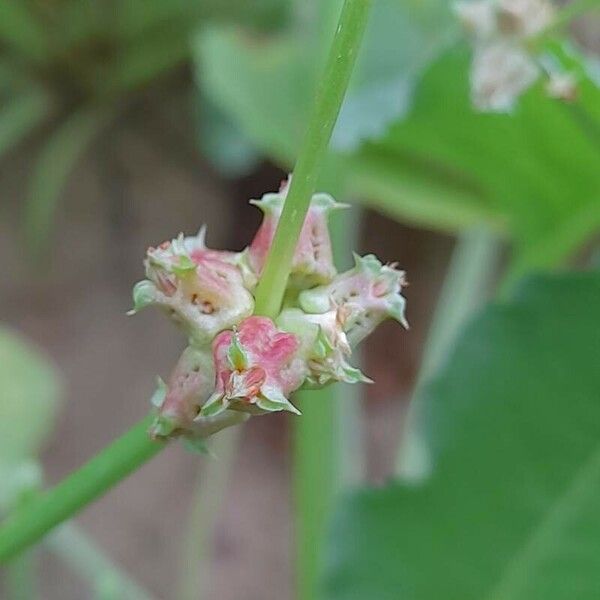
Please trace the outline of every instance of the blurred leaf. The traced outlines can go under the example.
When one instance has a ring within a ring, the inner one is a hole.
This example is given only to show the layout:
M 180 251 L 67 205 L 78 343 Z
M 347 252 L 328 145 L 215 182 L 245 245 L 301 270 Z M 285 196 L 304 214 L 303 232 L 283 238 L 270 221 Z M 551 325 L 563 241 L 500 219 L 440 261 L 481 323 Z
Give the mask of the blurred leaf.
M 405 116 L 411 105 L 414 88 L 422 71 L 427 65 L 456 34 L 455 20 L 447 3 L 440 0 L 409 1 L 403 0 L 381 0 L 373 5 L 363 43 L 357 61 L 350 88 L 346 97 L 333 134 L 332 145 L 336 150 L 345 151 L 356 150 L 364 139 L 375 139 L 383 135 L 392 122 Z
M 195 56 L 202 82 L 213 101 L 226 109 L 262 150 L 281 161 L 291 163 L 311 105 L 321 57 L 329 42 L 333 20 L 342 4 L 337 0 L 329 0 L 321 3 L 300 3 L 302 10 L 296 10 L 296 20 L 288 30 L 272 37 L 246 36 L 239 31 L 225 28 L 214 28 L 198 34 Z M 408 106 L 415 77 L 452 33 L 448 20 L 449 10 L 440 0 L 404 3 L 399 0 L 382 0 L 374 5 L 349 92 L 343 106 L 333 138 L 334 148 L 346 150 L 355 148 L 363 138 L 382 135 L 390 121 L 402 115 Z
M 580 75 L 580 98 L 576 105 L 567 105 L 547 97 L 542 81 L 522 98 L 514 115 L 480 114 L 471 108 L 468 77 L 471 52 L 465 45 L 451 47 L 422 73 L 424 66 L 453 33 L 446 21 L 448 11 L 438 6 L 436 0 L 408 6 L 388 0 L 376 5 L 371 30 L 361 54 L 359 67 L 336 129 L 337 146 L 345 149 L 338 175 L 352 195 L 395 218 L 430 228 L 459 231 L 484 221 L 498 231 L 506 232 L 516 244 L 509 280 L 532 268 L 554 267 L 570 255 L 600 227 L 600 94 L 583 59 L 571 49 L 555 45 L 548 48 L 547 58 Z M 235 30 L 214 29 L 197 39 L 196 56 L 199 74 L 207 94 L 264 153 L 288 167 L 292 165 L 310 105 L 318 61 L 313 47 L 318 43 L 303 31 L 301 18 L 286 34 L 267 38 L 248 37 Z M 412 109 L 404 116 L 407 97 L 412 96 Z M 414 96 L 408 93 L 414 84 Z
M 197 131 L 198 144 L 201 150 L 208 160 L 224 175 L 231 178 L 246 175 L 258 164 L 260 157 L 256 147 L 249 138 L 232 123 L 231 119 L 209 100 L 197 93 L 195 104 L 198 124 Z
M 426 391 L 421 421 L 436 462 L 432 478 L 419 487 L 395 483 L 383 489 L 354 492 L 341 503 L 330 539 L 326 597 L 331 600 L 440 600 L 513 600 L 592 599 L 600 596 L 600 522 L 596 517 L 600 486 L 600 342 L 600 273 L 586 273 L 529 279 L 511 302 L 489 306 L 464 332 L 448 362 Z
M 44 31 L 31 12 L 27 4 L 21 0 L 0 0 L 0 40 L 10 48 L 23 56 L 37 60 L 44 59 L 47 54 Z
M 51 107 L 51 102 L 49 96 L 43 90 L 33 89 L 16 96 L 0 108 L 0 156 L 9 151 L 35 129 L 49 114 Z
M 55 412 L 58 408 L 59 382 L 56 371 L 48 362 L 45 356 L 22 337 L 5 327 L 0 326 L 0 393 L 2 399 L 0 403 L 0 462 L 9 463 L 35 457 L 45 437 L 52 429 Z
M 306 122 L 313 88 L 314 70 L 308 59 L 305 46 L 293 36 L 253 37 L 234 28 L 213 27 L 199 34 L 195 41 L 195 53 L 198 79 L 202 81 L 206 93 L 212 102 L 228 113 L 233 122 L 245 132 L 263 152 L 283 162 L 292 162 Z
M 162 0 L 128 0 L 122 3 L 118 16 L 117 30 L 120 36 L 127 38 L 139 36 L 146 36 L 160 29 L 177 30 L 188 32 L 200 22 L 207 21 L 237 22 L 245 25 L 264 26 L 269 27 L 279 23 L 288 12 L 290 2 L 286 0 L 255 0 L 249 4 L 246 0 L 171 0 L 167 3 Z
M 112 118 L 117 107 L 110 108 L 86 107 L 72 114 L 62 123 L 56 129 L 46 141 L 32 175 L 25 207 L 25 227 L 28 250 L 37 257 L 47 242 L 52 220 L 58 199 L 74 166 L 93 139 Z
M 569 106 L 547 97 L 541 82 L 523 97 L 513 115 L 478 113 L 471 108 L 467 76 L 471 52 L 461 45 L 449 51 L 427 71 L 415 95 L 414 107 L 409 117 L 391 128 L 388 135 L 376 144 L 367 144 L 359 154 L 371 159 L 374 152 L 390 164 L 407 164 L 406 157 L 424 164 L 441 165 L 481 191 L 476 203 L 480 208 L 496 215 L 496 221 L 505 222 L 516 240 L 517 260 L 513 275 L 533 267 L 553 266 L 579 246 L 600 224 L 600 138 L 596 141 L 573 115 Z M 588 104 L 600 104 L 600 91 L 587 80 L 582 78 L 583 95 L 578 106 L 586 114 Z M 392 167 L 387 175 L 392 183 L 398 177 Z M 406 210 L 400 202 L 396 208 L 401 213 Z
M 173 32 L 165 31 L 140 40 L 133 44 L 123 48 L 108 78 L 100 85 L 111 91 L 120 91 L 134 89 L 149 82 L 184 61 L 190 53 L 188 37 L 177 31 Z
M 497 232 L 505 232 L 506 219 L 493 210 L 480 186 L 470 178 L 427 160 L 420 160 L 405 153 L 392 153 L 377 146 L 362 149 L 360 155 L 347 158 L 348 187 L 365 204 L 397 220 L 414 224 L 426 228 L 452 232 L 461 231 L 485 222 Z

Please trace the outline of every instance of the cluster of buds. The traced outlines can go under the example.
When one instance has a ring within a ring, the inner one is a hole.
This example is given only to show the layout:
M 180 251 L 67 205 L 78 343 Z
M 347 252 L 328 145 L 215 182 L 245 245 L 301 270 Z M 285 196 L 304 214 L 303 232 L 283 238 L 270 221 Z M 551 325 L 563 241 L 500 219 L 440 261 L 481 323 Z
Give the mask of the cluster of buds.
M 260 200 L 251 202 L 264 212 L 263 222 L 250 246 L 240 253 L 214 250 L 206 248 L 204 228 L 196 237 L 180 237 L 148 250 L 144 264 L 147 278 L 134 286 L 134 313 L 147 306 L 157 306 L 182 328 L 189 342 L 166 384 L 161 379 L 152 400 L 157 411 L 150 434 L 157 438 L 182 436 L 193 443 L 200 442 L 217 431 L 256 415 L 279 411 L 299 412 L 291 401 L 292 394 L 301 387 L 316 388 L 338 381 L 354 383 L 371 381 L 349 362 L 353 348 L 387 318 L 392 317 L 407 327 L 404 315 L 405 301 L 401 294 L 405 274 L 394 265 L 384 265 L 373 255 L 355 256 L 355 267 L 338 275 L 333 259 L 328 223 L 330 211 L 343 207 L 327 194 L 314 194 L 295 251 L 284 307 L 274 320 L 254 314 L 254 290 L 268 254 L 289 187 L 286 181 L 279 192 L 267 194 Z
M 576 96 L 576 81 L 574 76 L 546 64 L 537 55 L 535 42 L 553 23 L 555 14 L 552 6 L 548 0 L 461 0 L 453 5 L 464 28 L 473 39 L 474 55 L 470 73 L 472 102 L 481 111 L 500 112 L 511 112 L 520 95 L 536 82 L 542 73 L 547 73 L 548 77 L 546 88 L 549 96 L 571 102 Z

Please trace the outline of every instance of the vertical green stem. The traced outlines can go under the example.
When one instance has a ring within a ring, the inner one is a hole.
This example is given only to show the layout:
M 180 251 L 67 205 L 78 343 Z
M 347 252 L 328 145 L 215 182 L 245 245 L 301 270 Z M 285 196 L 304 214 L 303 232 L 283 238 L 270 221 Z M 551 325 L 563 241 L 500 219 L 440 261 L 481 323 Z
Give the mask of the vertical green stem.
M 147 431 L 152 417 L 147 417 L 107 447 L 82 467 L 53 488 L 45 492 L 22 508 L 15 511 L 7 518 L 0 530 L 0 563 L 5 562 L 34 542 L 59 523 L 72 516 L 89 503 L 98 498 L 123 478 L 138 468 L 161 450 L 165 444 L 152 441 L 148 436 Z
M 294 558 L 295 596 L 296 600 L 315 600 L 319 575 L 318 569 L 320 564 L 324 526 L 329 515 L 335 491 L 336 461 L 335 433 L 336 411 L 335 403 L 336 387 L 332 386 L 319 390 L 299 392 L 295 397 L 303 415 L 294 423 L 293 474 L 294 544 Z
M 499 244 L 497 237 L 484 228 L 477 228 L 463 234 L 457 242 L 435 312 L 426 344 L 419 374 L 413 393 L 408 421 L 406 441 L 402 443 L 397 458 L 397 475 L 408 478 L 418 478 L 427 472 L 429 467 L 427 451 L 423 446 L 419 431 L 416 423 L 424 387 L 439 368 L 448 355 L 460 330 L 466 321 L 482 303 L 491 280 L 493 267 L 497 259 Z
M 215 456 L 212 460 L 207 461 L 200 470 L 182 545 L 181 568 L 179 582 L 179 600 L 197 600 L 205 597 L 210 579 L 208 565 L 210 557 L 210 544 L 215 532 L 216 521 L 219 516 L 235 461 L 242 431 L 241 427 L 234 427 L 220 433 L 214 441 L 211 448 Z
M 313 110 L 305 137 L 299 153 L 281 218 L 256 292 L 256 313 L 273 318 L 279 313 L 295 249 L 315 187 L 320 165 L 325 157 L 328 145 L 348 84 L 365 27 L 371 0 L 345 0 L 324 72 L 319 85 Z
M 326 525 L 337 493 L 349 484 L 357 484 L 363 477 L 362 460 L 363 456 L 359 423 L 361 387 L 338 383 L 317 391 L 302 391 L 297 396 L 303 417 L 294 420 L 293 458 L 294 545 L 295 596 L 297 600 L 316 600 L 318 596 L 319 570 Z M 332 243 L 336 257 L 349 257 L 357 239 L 359 211 L 354 210 L 338 215 L 331 225 Z

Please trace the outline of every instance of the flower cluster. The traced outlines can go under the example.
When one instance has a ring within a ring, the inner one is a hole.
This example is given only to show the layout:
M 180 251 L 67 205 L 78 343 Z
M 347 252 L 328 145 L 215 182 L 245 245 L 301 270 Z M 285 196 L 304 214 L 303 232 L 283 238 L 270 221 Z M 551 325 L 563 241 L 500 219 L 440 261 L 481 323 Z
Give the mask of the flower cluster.
M 554 9 L 548 0 L 467 0 L 454 3 L 455 10 L 464 28 L 472 38 L 474 47 L 474 56 L 471 68 L 471 91 L 473 104 L 481 111 L 507 112 L 512 110 L 518 97 L 532 85 L 545 70 L 549 75 L 547 91 L 550 96 L 566 100 L 573 100 L 576 93 L 576 82 L 573 75 L 550 68 L 537 57 L 534 46 L 535 41 L 554 21 Z
M 405 274 L 393 265 L 384 265 L 373 255 L 355 256 L 355 267 L 338 275 L 333 259 L 327 220 L 331 211 L 343 207 L 327 194 L 314 194 L 295 252 L 284 306 L 275 320 L 255 315 L 253 292 L 266 260 L 288 190 L 287 181 L 278 193 L 265 194 L 261 200 L 251 202 L 264 212 L 263 222 L 250 246 L 242 252 L 219 251 L 206 248 L 204 228 L 194 237 L 183 236 L 148 249 L 144 263 L 147 278 L 134 286 L 134 313 L 151 304 L 162 309 L 186 333 L 188 344 L 166 384 L 161 379 L 152 400 L 157 412 L 151 431 L 152 436 L 162 438 L 182 435 L 192 441 L 202 440 L 217 431 L 255 415 L 278 411 L 299 412 L 289 398 L 301 387 L 321 387 L 335 381 L 354 383 L 371 381 L 349 362 L 353 348 L 386 318 L 392 317 L 407 327 L 404 315 L 405 301 L 401 293 Z

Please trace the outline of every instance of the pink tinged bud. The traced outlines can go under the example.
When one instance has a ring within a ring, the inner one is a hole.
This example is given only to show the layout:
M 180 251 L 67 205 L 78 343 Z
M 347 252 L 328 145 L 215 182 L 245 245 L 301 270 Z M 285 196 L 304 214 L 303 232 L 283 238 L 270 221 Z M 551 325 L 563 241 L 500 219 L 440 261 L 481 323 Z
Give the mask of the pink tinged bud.
M 344 330 L 351 346 L 355 346 L 374 330 L 385 318 L 392 317 L 408 328 L 405 316 L 405 299 L 401 294 L 401 288 L 405 285 L 405 272 L 397 269 L 392 265 L 383 265 L 373 254 L 362 257 L 355 254 L 355 268 L 339 275 L 328 285 L 301 292 L 299 299 L 301 308 L 308 313 L 322 314 L 331 311 L 332 301 L 341 315 Z
M 286 398 L 303 383 L 306 371 L 303 361 L 297 358 L 296 353 L 299 347 L 299 341 L 295 335 L 280 331 L 269 318 L 253 316 L 244 320 L 236 331 L 224 331 L 215 338 L 213 345 L 213 357 L 216 373 L 215 390 L 200 411 L 200 418 L 213 417 L 222 413 L 228 409 L 255 414 L 285 410 L 299 414 L 298 410 Z
M 331 211 L 347 207 L 347 205 L 338 203 L 329 195 L 320 193 L 313 196 L 295 251 L 290 277 L 290 286 L 302 289 L 329 282 L 335 276 L 336 272 L 332 254 L 331 243 L 327 222 Z M 255 273 L 260 276 L 273 240 L 289 186 L 287 182 L 278 193 L 265 194 L 261 200 L 252 200 L 251 203 L 259 207 L 264 213 L 263 221 L 248 250 L 248 261 Z
M 201 345 L 209 344 L 218 332 L 232 327 L 251 314 L 254 307 L 254 299 L 246 287 L 242 273 L 235 263 L 236 254 L 206 249 L 204 242 L 204 234 L 202 230 L 196 238 L 185 238 L 181 235 L 175 240 L 161 244 L 158 248 L 149 248 L 145 262 L 147 279 L 138 283 L 134 288 L 134 313 L 148 305 L 160 305 L 187 333 L 192 344 Z
M 210 350 L 199 350 L 189 346 L 182 354 L 171 376 L 167 385 L 159 379 L 157 390 L 151 400 L 157 411 L 157 416 L 150 430 L 150 434 L 154 437 L 167 437 L 194 430 L 193 423 L 202 405 L 213 391 L 214 369 Z
M 351 354 L 351 348 L 344 330 L 344 311 L 339 307 L 333 307 L 328 312 L 321 314 L 308 314 L 299 309 L 294 308 L 284 309 L 278 318 L 277 323 L 282 329 L 295 333 L 302 342 L 298 353 L 306 362 L 308 369 L 306 385 L 320 387 L 334 381 L 340 381 L 348 383 L 369 383 L 373 382 L 358 369 L 350 365 L 346 360 Z

